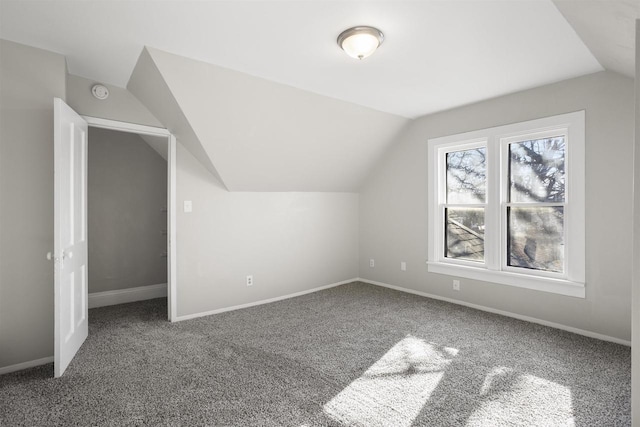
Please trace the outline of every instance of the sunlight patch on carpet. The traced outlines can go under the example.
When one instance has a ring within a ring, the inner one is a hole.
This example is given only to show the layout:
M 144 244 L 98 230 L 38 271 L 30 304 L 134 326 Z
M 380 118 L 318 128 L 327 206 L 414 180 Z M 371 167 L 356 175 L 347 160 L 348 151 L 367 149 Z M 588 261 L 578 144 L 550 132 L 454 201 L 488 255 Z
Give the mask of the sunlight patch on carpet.
M 324 412 L 333 419 L 341 423 L 353 426 L 392 426 L 402 427 L 411 425 L 439 383 L 457 351 L 451 348 L 444 348 L 409 335 L 395 345 L 360 377 L 354 381 L 324 406 Z
M 481 402 L 478 408 L 468 419 L 467 426 L 510 425 L 548 426 L 550 425 L 571 427 L 575 426 L 571 392 L 569 388 L 555 382 L 532 375 L 520 373 L 506 367 L 495 367 L 486 377 L 480 391 Z

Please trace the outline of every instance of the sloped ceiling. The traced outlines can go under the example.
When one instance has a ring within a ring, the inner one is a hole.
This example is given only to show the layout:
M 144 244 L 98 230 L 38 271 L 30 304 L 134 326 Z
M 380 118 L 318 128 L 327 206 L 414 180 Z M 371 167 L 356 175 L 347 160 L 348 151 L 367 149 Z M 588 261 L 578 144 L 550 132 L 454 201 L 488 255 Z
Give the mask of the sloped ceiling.
M 638 16 L 627 6 L 635 0 L 579 1 L 551 0 L 363 1 L 117 1 L 36 1 L 4 0 L 0 2 L 0 37 L 65 54 L 70 72 L 94 81 L 127 86 L 227 189 L 239 191 L 357 191 L 367 172 L 407 123 L 407 119 L 602 70 L 602 64 L 628 75 L 626 38 L 607 37 L 618 23 Z M 385 42 L 373 56 L 361 62 L 345 56 L 334 40 L 341 31 L 353 25 L 375 25 L 385 32 Z M 600 31 L 597 19 L 606 12 L 613 20 Z M 625 54 L 609 56 L 620 43 Z M 603 9 L 602 3 L 619 5 Z M 590 50 L 579 36 L 590 41 Z
M 177 102 L 151 57 L 147 49 L 144 49 L 140 55 L 137 63 L 128 85 L 128 89 L 148 108 L 150 112 L 164 124 L 174 135 L 203 165 L 216 179 L 224 185 L 223 181 L 211 160 Z
M 69 73 L 122 87 L 126 85 L 142 48 L 148 46 L 374 109 L 411 118 L 602 70 L 601 66 L 551 0 L 540 0 L 308 1 L 304 0 L 206 1 L 149 0 L 145 1 L 65 0 L 45 1 L 1 0 L 0 5 L 0 37 L 64 54 L 68 59 Z M 378 26 L 385 34 L 385 41 L 376 54 L 362 61 L 351 59 L 336 44 L 337 34 L 354 25 Z
M 553 0 L 556 6 L 599 61 L 607 69 L 634 78 L 635 74 L 635 20 L 640 18 L 640 0 Z
M 357 191 L 369 170 L 408 122 L 405 118 L 319 95 L 231 70 L 146 47 L 127 87 L 161 120 L 166 116 L 166 104 L 153 97 L 153 88 L 142 84 L 150 80 L 146 74 L 159 73 L 171 95 L 224 184 L 230 191 Z

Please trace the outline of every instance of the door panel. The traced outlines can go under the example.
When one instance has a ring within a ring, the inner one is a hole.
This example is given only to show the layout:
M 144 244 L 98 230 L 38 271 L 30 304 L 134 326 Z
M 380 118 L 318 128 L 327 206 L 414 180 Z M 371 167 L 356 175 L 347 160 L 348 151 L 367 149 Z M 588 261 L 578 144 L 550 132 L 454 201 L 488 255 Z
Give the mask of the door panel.
M 54 98 L 54 202 L 55 206 L 54 231 L 54 249 L 55 273 L 54 277 L 55 297 L 55 334 L 54 369 L 56 378 L 62 375 L 88 335 L 87 252 L 86 218 L 87 214 L 87 170 L 87 145 L 88 127 L 86 122 L 60 99 Z

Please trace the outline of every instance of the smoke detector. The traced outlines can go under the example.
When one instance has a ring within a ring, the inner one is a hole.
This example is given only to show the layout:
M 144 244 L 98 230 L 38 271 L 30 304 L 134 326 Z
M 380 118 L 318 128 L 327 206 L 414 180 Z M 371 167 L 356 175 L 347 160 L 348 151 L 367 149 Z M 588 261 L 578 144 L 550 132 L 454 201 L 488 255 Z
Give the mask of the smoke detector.
M 92 86 L 91 91 L 94 97 L 100 100 L 104 100 L 108 98 L 109 94 L 109 92 L 108 88 L 101 84 L 96 84 Z

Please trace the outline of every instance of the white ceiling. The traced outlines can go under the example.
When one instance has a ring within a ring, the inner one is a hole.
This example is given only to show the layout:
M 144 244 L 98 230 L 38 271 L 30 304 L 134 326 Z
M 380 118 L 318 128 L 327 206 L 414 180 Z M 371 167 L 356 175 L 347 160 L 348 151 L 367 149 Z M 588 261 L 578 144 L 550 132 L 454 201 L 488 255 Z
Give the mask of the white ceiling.
M 0 37 L 65 54 L 70 74 L 125 87 L 142 49 L 145 45 L 310 91 L 405 117 L 416 117 L 524 89 L 602 70 L 601 66 L 551 0 L 383 1 L 370 2 L 350 1 L 29 1 L 1 0 L 0 5 Z M 386 40 L 377 53 L 361 62 L 348 57 L 336 46 L 335 39 L 342 30 L 355 25 L 373 25 L 385 32 Z
M 635 74 L 635 20 L 640 18 L 640 0 L 583 0 L 579 1 L 571 0 L 553 0 L 558 8 L 599 61 L 605 68 L 633 78 Z

